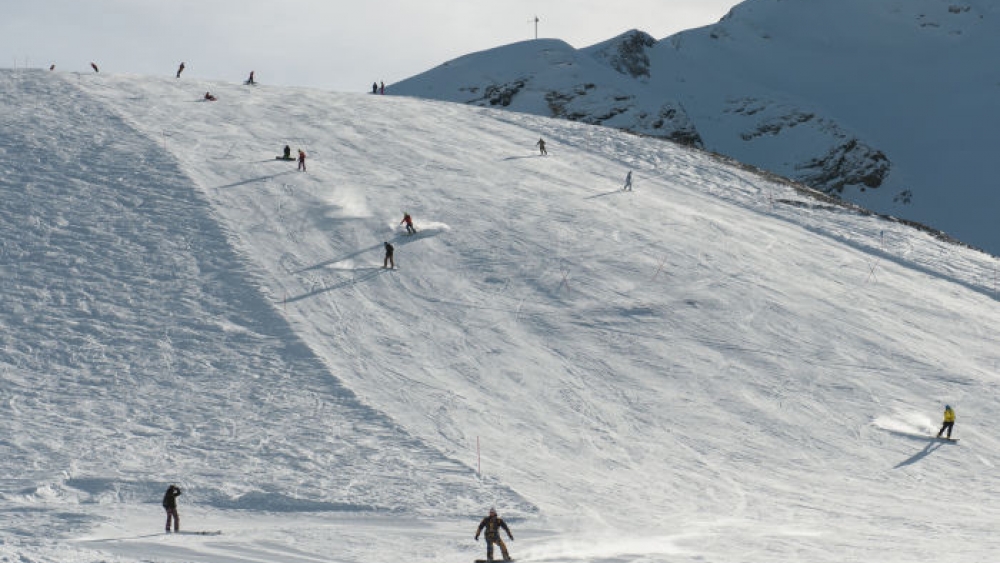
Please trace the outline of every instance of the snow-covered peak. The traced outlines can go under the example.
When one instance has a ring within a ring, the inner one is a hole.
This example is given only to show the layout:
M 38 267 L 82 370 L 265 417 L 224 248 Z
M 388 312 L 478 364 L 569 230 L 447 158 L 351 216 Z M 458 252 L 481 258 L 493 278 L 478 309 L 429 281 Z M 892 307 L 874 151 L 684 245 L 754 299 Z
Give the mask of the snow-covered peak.
M 931 225 L 995 254 L 1000 254 L 1000 222 L 995 219 L 1000 193 L 992 187 L 1000 168 L 992 154 L 1000 143 L 1000 77 L 994 59 L 1000 48 L 1000 4 L 985 0 L 749 0 L 734 7 L 720 22 L 656 41 L 635 30 L 578 52 L 604 66 L 599 72 L 579 63 L 571 76 L 560 65 L 520 67 L 504 47 L 473 55 L 478 74 L 468 75 L 436 69 L 392 86 L 392 93 L 458 101 L 455 90 L 501 88 L 506 109 L 617 127 L 636 133 L 687 142 L 801 182 L 872 209 Z M 558 103 L 520 103 L 517 92 L 489 79 L 490 69 L 498 66 L 520 76 L 535 100 L 542 96 Z M 418 88 L 430 76 L 435 87 Z

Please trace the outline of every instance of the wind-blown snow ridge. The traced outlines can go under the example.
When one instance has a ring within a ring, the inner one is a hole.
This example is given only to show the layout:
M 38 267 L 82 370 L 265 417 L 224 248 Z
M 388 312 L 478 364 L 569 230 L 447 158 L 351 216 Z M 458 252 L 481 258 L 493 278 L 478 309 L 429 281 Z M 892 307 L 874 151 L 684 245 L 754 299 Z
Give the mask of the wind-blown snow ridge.
M 0 437 L 0 505 L 7 521 L 0 556 L 23 561 L 318 561 L 469 560 L 483 551 L 470 537 L 486 508 L 496 506 L 514 529 L 513 555 L 521 560 L 634 561 L 911 561 L 929 557 L 976 561 L 993 553 L 996 432 L 996 260 L 900 223 L 825 202 L 707 154 L 584 124 L 421 100 L 139 77 L 0 72 L 0 111 L 10 124 L 0 132 L 2 267 Z M 162 525 L 159 497 L 169 481 L 182 485 L 181 514 L 185 530 L 222 530 L 221 536 L 155 536 Z M 928 442 L 944 402 L 956 406 L 961 446 Z M 273 158 L 285 143 L 308 152 L 307 173 Z M 399 270 L 382 270 L 382 241 L 393 241 Z M 414 215 L 419 234 L 407 237 L 398 224 L 404 210 Z M 626 171 L 634 170 L 634 192 L 619 190 Z M 548 141 L 548 158 L 532 148 L 539 135 Z M 210 89 L 220 101 L 198 101 Z

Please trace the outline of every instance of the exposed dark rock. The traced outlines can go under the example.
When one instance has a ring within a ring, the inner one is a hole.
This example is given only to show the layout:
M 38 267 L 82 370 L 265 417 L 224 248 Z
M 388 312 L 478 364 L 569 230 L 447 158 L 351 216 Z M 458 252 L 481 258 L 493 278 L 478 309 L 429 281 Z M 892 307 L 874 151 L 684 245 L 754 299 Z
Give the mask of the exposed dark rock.
M 855 137 L 833 148 L 823 157 L 814 159 L 796 168 L 802 172 L 797 179 L 827 193 L 842 193 L 846 186 L 863 186 L 869 188 L 876 188 L 880 186 L 891 168 L 891 164 L 885 154 L 860 142 Z
M 603 59 L 616 71 L 634 78 L 650 76 L 650 61 L 645 49 L 654 46 L 657 41 L 649 34 L 637 30 L 633 30 L 621 36 L 614 42 L 607 47 L 595 53 L 595 57 Z

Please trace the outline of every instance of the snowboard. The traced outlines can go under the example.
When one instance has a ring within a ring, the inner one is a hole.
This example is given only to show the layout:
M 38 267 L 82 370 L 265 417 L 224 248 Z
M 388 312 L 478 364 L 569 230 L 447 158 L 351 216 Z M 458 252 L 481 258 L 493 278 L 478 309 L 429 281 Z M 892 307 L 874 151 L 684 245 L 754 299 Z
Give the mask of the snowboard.
M 289 161 L 293 161 L 297 160 L 293 157 L 290 157 L 286 158 L 282 156 L 276 156 L 275 158 L 276 160 Z
M 490 560 L 484 559 L 476 559 L 474 563 L 504 563 L 505 561 L 508 563 L 515 561 L 516 560 L 512 559 L 505 560 L 501 558 L 499 559 Z
M 204 531 L 185 531 L 171 532 L 171 534 L 182 535 L 191 535 L 214 536 L 221 535 L 223 531 L 219 530 L 208 530 Z

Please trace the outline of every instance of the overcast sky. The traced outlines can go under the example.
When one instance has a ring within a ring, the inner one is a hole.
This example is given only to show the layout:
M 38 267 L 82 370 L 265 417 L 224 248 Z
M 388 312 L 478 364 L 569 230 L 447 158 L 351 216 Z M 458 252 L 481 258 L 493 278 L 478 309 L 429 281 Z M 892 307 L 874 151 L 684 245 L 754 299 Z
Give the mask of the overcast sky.
M 375 1 L 307 0 L 283 1 L 244 0 L 21 0 L 6 2 L 0 17 L 0 58 L 0 67 L 47 67 L 54 63 L 60 71 L 88 71 L 91 60 L 104 72 L 173 75 L 181 61 L 187 62 L 184 77 L 239 81 L 255 69 L 259 81 L 270 84 L 315 87 L 339 91 L 366 91 L 375 80 L 391 83 L 422 72 L 461 55 L 535 37 L 534 16 L 539 16 L 538 37 L 563 39 L 578 49 L 607 39 L 631 29 L 640 29 L 659 39 L 687 29 L 717 22 L 738 0 L 392 0 Z

